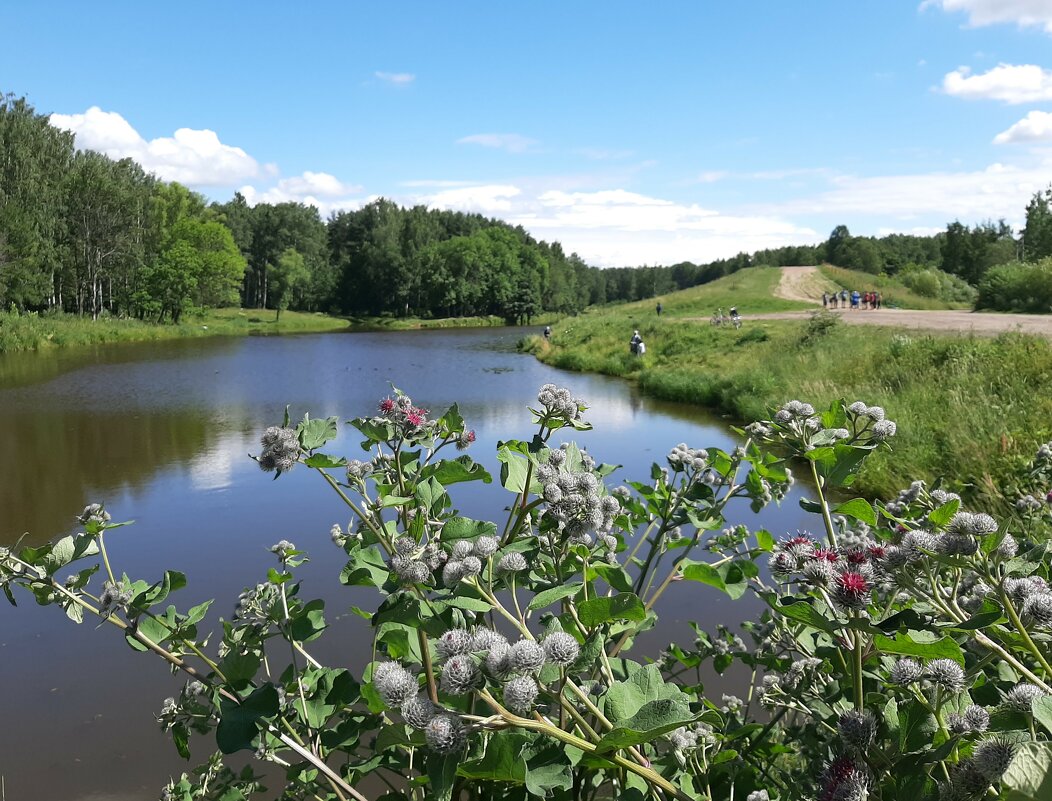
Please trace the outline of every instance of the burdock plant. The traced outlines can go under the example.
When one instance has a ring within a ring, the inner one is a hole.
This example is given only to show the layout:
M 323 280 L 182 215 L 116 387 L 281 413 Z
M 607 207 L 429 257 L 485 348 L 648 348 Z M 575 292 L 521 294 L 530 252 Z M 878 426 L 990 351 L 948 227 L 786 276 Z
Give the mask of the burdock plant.
M 305 598 L 296 572 L 307 556 L 282 539 L 264 581 L 242 592 L 229 619 L 205 631 L 208 603 L 180 612 L 168 599 L 186 580 L 172 570 L 149 582 L 114 572 L 107 533 L 119 527 L 101 504 L 89 505 L 78 518 L 83 531 L 41 548 L 0 549 L 0 586 L 11 600 L 22 589 L 78 622 L 91 617 L 118 629 L 133 648 L 159 656 L 187 679 L 162 706 L 158 720 L 185 758 L 214 736 L 218 752 L 162 790 L 165 799 L 246 798 L 263 791 L 253 769 L 229 767 L 225 756 L 245 750 L 285 775 L 283 798 L 518 801 L 529 796 L 560 801 L 705 799 L 802 800 L 1041 798 L 1052 766 L 1052 590 L 1049 586 L 1052 444 L 1043 445 L 1011 491 L 1004 520 L 964 507 L 960 494 L 917 480 L 884 505 L 853 496 L 852 484 L 871 452 L 891 447 L 898 427 L 878 405 L 838 402 L 825 409 L 794 400 L 739 431 L 743 441 L 730 450 L 677 443 L 643 480 L 608 489 L 609 468 L 565 436 L 589 432 L 586 403 L 565 388 L 545 384 L 530 411 L 536 431 L 530 439 L 500 441 L 496 452 L 507 515 L 496 521 L 470 519 L 456 511 L 457 484 L 495 481 L 465 450 L 476 441 L 455 405 L 437 417 L 397 390 L 370 415 L 353 419 L 365 459 L 350 459 L 328 452 L 339 428 L 337 419 L 286 419 L 263 434 L 259 467 L 278 476 L 311 471 L 332 490 L 350 524 L 332 526 L 331 539 L 346 559 L 339 580 L 377 593 L 367 621 L 372 656 L 362 675 L 320 661 L 312 644 L 326 633 L 323 603 Z M 738 632 L 694 623 L 694 640 L 635 655 L 636 641 L 653 626 L 664 594 L 676 593 L 703 618 L 712 593 L 757 597 L 766 610 Z M 797 474 L 807 481 L 802 506 L 816 516 L 805 531 L 776 533 L 725 524 L 724 510 L 732 501 L 760 508 L 785 497 Z M 705 695 L 709 671 L 749 677 L 734 694 Z

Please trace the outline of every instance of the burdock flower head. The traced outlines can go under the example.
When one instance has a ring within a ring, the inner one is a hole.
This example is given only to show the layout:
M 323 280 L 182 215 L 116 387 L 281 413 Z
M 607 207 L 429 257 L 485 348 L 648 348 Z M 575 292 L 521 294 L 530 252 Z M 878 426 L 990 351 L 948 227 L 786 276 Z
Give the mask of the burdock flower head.
M 955 660 L 943 658 L 934 660 L 928 663 L 925 669 L 926 678 L 938 686 L 950 692 L 959 692 L 965 686 L 965 674 L 963 669 Z
M 567 388 L 548 383 L 542 386 L 538 394 L 538 403 L 544 408 L 545 416 L 559 418 L 567 424 L 572 424 L 575 420 L 580 420 L 583 412 L 587 407 L 582 401 L 574 397 Z
M 291 428 L 272 426 L 267 428 L 261 439 L 263 450 L 257 460 L 262 470 L 269 472 L 275 471 L 279 475 L 292 469 L 299 457 L 301 450 L 297 434 L 295 430 Z
M 576 639 L 566 632 L 556 631 L 545 637 L 541 643 L 548 660 L 561 666 L 569 666 L 577 660 L 580 654 L 580 646 Z
M 915 660 L 907 658 L 903 658 L 896 661 L 891 669 L 889 678 L 891 683 L 898 686 L 908 686 L 918 682 L 924 677 L 924 670 L 920 663 Z
M 517 714 L 524 715 L 530 712 L 539 693 L 539 689 L 535 680 L 529 676 L 517 676 L 508 681 L 504 688 L 503 695 L 506 707 L 511 711 Z
M 874 740 L 876 732 L 876 722 L 871 713 L 851 710 L 842 714 L 838 721 L 838 732 L 841 739 L 848 748 L 863 752 L 871 746 Z
M 459 718 L 455 715 L 443 712 L 435 715 L 424 727 L 425 738 L 428 746 L 434 751 L 441 754 L 447 754 L 457 752 L 463 749 L 466 744 L 467 738 L 464 727 Z
M 373 670 L 372 682 L 375 689 L 387 706 L 392 708 L 399 707 L 408 700 L 416 695 L 418 691 L 417 679 L 397 662 L 385 662 L 380 664 Z
M 838 575 L 833 583 L 831 591 L 834 602 L 842 608 L 855 610 L 864 608 L 868 604 L 870 589 L 870 584 L 861 573 L 853 571 L 846 571 Z

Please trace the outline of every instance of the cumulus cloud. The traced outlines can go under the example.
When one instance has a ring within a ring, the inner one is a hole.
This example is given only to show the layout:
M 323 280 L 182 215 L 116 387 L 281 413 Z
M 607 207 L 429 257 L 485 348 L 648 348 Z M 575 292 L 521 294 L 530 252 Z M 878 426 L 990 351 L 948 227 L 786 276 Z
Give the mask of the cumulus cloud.
M 373 74 L 378 79 L 387 83 L 399 86 L 405 86 L 414 81 L 416 76 L 410 73 L 397 73 L 378 71 Z
M 910 221 L 925 218 L 942 222 L 950 219 L 975 220 L 1004 218 L 1016 220 L 1032 195 L 1047 183 L 1052 160 L 1027 166 L 995 163 L 982 170 L 865 177 L 842 175 L 831 179 L 832 188 L 810 197 L 770 206 L 772 211 L 788 215 L 812 214 L 881 216 L 886 219 Z
M 946 94 L 967 99 L 982 99 L 999 100 L 1011 104 L 1016 104 L 1052 100 L 1052 72 L 1035 65 L 1012 65 L 1003 63 L 984 73 L 972 76 L 968 67 L 961 67 L 945 75 L 943 81 L 943 90 Z
M 997 144 L 1003 144 L 1027 142 L 1052 142 L 1052 113 L 1037 111 L 1031 111 L 1024 118 L 996 136 L 993 141 Z
M 259 203 L 275 204 L 287 202 L 296 202 L 317 207 L 323 218 L 333 212 L 359 208 L 375 198 L 353 196 L 362 191 L 362 187 L 345 183 L 327 173 L 306 171 L 302 175 L 280 179 L 275 185 L 268 188 L 261 189 L 251 185 L 244 186 L 239 190 L 249 204 L 253 206 Z
M 261 174 L 260 165 L 241 148 L 223 144 L 214 130 L 181 128 L 170 137 L 161 137 L 146 141 L 122 115 L 93 106 L 82 114 L 51 114 L 51 125 L 74 132 L 76 145 L 79 149 L 94 150 L 116 159 L 128 157 L 134 159 L 146 170 L 167 181 L 176 181 L 192 187 L 229 185 Z
M 536 140 L 514 133 L 485 133 L 469 135 L 457 140 L 457 144 L 474 144 L 493 149 L 502 149 L 511 153 L 520 153 L 528 151 L 538 144 Z
M 1052 5 L 1046 0 L 926 0 L 921 5 L 922 9 L 930 7 L 940 8 L 947 12 L 964 12 L 968 17 L 968 24 L 973 27 L 981 27 L 1001 23 L 1013 23 L 1021 27 L 1041 27 L 1048 33 L 1052 33 Z
M 440 209 L 487 214 L 505 214 L 513 209 L 512 200 L 522 194 L 522 190 L 514 185 L 489 184 L 444 189 L 433 194 L 411 197 L 412 204 L 421 204 Z

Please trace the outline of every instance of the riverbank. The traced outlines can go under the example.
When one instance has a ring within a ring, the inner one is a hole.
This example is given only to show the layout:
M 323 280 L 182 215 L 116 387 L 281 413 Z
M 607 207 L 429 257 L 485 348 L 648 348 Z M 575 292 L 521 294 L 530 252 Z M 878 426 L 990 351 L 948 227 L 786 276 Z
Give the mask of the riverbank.
M 142 342 L 206 336 L 301 333 L 346 330 L 351 324 L 345 319 L 322 314 L 285 311 L 277 322 L 271 310 L 230 308 L 212 310 L 176 325 L 150 323 L 132 319 L 103 318 L 98 320 L 63 314 L 16 314 L 0 311 L 0 353 L 38 350 L 56 347 L 105 344 L 119 342 Z
M 564 369 L 618 376 L 635 381 L 647 395 L 714 408 L 739 424 L 762 418 L 788 399 L 798 398 L 822 407 L 840 397 L 884 406 L 899 428 L 891 451 L 873 455 L 860 478 L 857 489 L 871 497 L 889 497 L 916 478 L 931 481 L 941 477 L 976 504 L 986 504 L 993 486 L 1006 483 L 1052 433 L 1052 347 L 1046 340 L 1014 332 L 992 338 L 957 334 L 931 334 L 824 323 L 773 320 L 748 322 L 740 329 L 640 315 L 606 313 L 584 315 L 555 324 L 551 344 L 536 336 L 524 340 L 521 347 L 546 363 Z M 629 354 L 628 337 L 638 328 L 648 348 L 645 356 L 637 359 Z

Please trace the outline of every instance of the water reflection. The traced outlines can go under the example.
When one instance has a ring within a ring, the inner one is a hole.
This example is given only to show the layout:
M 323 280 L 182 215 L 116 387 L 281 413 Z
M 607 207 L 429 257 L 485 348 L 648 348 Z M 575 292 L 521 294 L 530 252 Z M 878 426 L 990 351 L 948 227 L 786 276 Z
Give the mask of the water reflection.
M 627 466 L 613 474 L 611 484 L 644 477 L 675 443 L 732 448 L 734 441 L 719 421 L 688 407 L 642 399 L 629 385 L 614 379 L 560 373 L 512 351 L 521 330 L 491 329 L 189 341 L 93 349 L 77 357 L 72 350 L 34 355 L 36 368 L 20 355 L 15 366 L 0 357 L 0 377 L 23 376 L 0 384 L 0 417 L 7 435 L 0 440 L 0 541 L 9 542 L 27 530 L 39 542 L 71 529 L 73 515 L 89 502 L 103 499 L 116 519 L 136 519 L 136 525 L 112 533 L 115 569 L 153 580 L 162 568 L 183 570 L 192 583 L 172 600 L 182 608 L 215 597 L 215 614 L 228 616 L 238 591 L 263 579 L 273 560 L 266 547 L 284 537 L 311 553 L 312 561 L 302 569 L 306 596 L 325 598 L 333 631 L 315 645 L 321 659 L 358 669 L 367 657 L 368 626 L 348 611 L 352 605 L 375 607 L 376 594 L 361 588 L 342 589 L 335 580 L 343 561 L 328 539 L 331 524 L 348 522 L 346 510 L 318 477 L 301 468 L 273 483 L 246 455 L 257 450 L 260 430 L 280 420 L 288 403 L 294 415 L 368 415 L 394 383 L 435 412 L 456 401 L 479 438 L 471 453 L 496 475 L 495 441 L 533 435 L 526 406 L 547 380 L 565 384 L 592 406 L 588 416 L 597 430 L 578 437 L 598 461 Z M 0 767 L 10 799 L 153 798 L 164 778 L 186 768 L 152 720 L 161 700 L 181 685 L 151 658 L 129 651 L 114 632 L 69 624 L 58 611 L 29 606 L 16 612 L 0 612 L 0 715 L 20 723 L 0 730 Z M 759 613 L 755 600 L 732 602 L 707 587 L 680 582 L 661 599 L 659 626 L 639 639 L 651 654 L 672 640 L 692 640 L 688 621 L 733 623 Z M 500 518 L 509 499 L 497 483 L 454 486 L 455 505 L 470 516 Z M 804 523 L 794 497 L 754 518 L 744 503 L 731 509 L 733 519 L 777 531 L 794 530 Z M 359 436 L 344 425 L 332 451 L 357 456 Z M 194 758 L 207 756 L 215 743 L 194 741 Z

